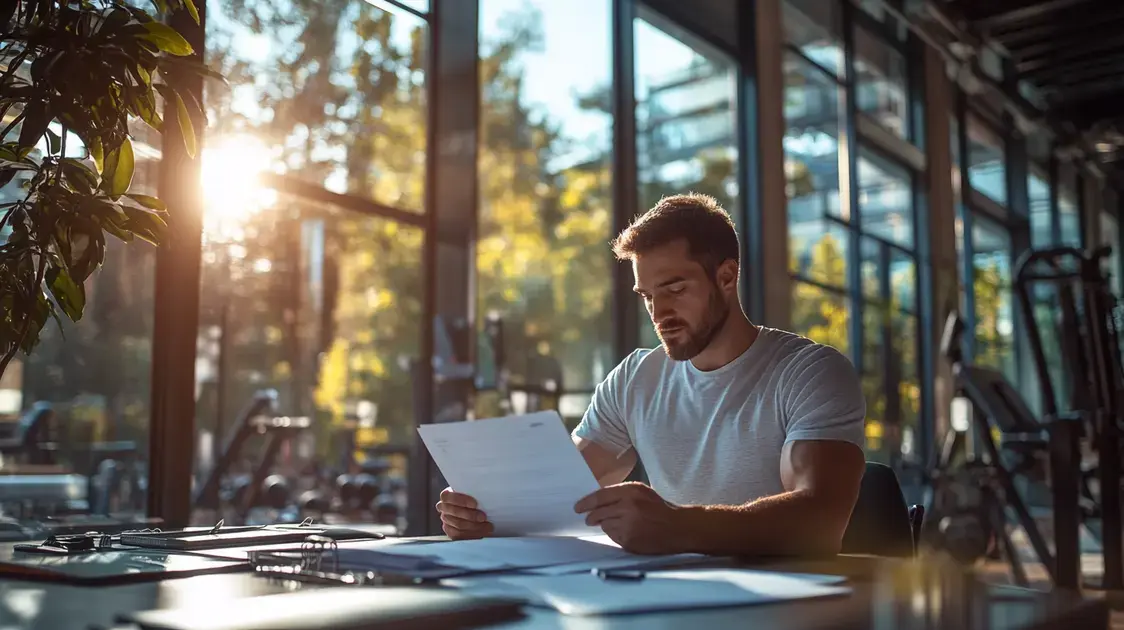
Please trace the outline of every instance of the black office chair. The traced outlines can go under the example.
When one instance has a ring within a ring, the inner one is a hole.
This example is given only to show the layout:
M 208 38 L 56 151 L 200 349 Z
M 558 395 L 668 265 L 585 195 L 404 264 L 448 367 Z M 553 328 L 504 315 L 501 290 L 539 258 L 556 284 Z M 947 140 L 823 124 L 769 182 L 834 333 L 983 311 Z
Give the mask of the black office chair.
M 919 535 L 924 516 L 923 506 L 907 507 L 897 476 L 889 466 L 874 462 L 867 462 L 858 498 L 842 542 L 842 553 L 863 554 L 887 557 L 912 557 L 916 555 Z

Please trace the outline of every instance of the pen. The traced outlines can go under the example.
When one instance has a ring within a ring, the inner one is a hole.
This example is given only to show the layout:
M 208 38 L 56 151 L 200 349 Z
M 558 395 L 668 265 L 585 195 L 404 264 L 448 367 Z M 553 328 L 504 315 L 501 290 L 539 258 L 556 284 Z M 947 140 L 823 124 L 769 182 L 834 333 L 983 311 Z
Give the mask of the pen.
M 645 572 L 636 570 L 617 570 L 593 569 L 591 572 L 602 580 L 625 581 L 642 581 L 645 577 Z

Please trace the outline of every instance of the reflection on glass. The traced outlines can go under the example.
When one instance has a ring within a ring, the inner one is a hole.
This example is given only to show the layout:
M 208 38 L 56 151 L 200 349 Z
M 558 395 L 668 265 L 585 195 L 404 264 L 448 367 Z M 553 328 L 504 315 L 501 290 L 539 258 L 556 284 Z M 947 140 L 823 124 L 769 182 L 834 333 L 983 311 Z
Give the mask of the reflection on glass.
M 858 203 L 862 228 L 865 233 L 875 235 L 912 250 L 915 241 L 911 174 L 908 169 L 860 146 L 857 177 L 859 192 Z
M 208 143 L 224 136 L 254 137 L 265 149 L 259 170 L 287 173 L 335 192 L 360 196 L 397 208 L 419 212 L 423 210 L 426 105 L 424 80 L 426 25 L 423 19 L 405 10 L 388 11 L 366 2 L 278 3 L 265 0 L 217 0 L 207 5 L 207 56 L 209 65 L 226 76 L 232 87 L 208 84 L 204 93 L 209 116 Z
M 1054 244 L 1054 237 L 1051 217 L 1050 186 L 1048 176 L 1044 168 L 1032 163 L 1028 172 L 1027 182 L 1029 203 L 1031 238 L 1032 247 L 1044 247 Z
M 1059 165 L 1058 210 L 1059 231 L 1058 240 L 1058 245 L 1069 245 L 1080 248 L 1083 242 L 1079 212 L 1078 192 L 1081 181 L 1077 174 L 1074 166 L 1067 162 L 1063 162 Z
M 107 509 L 125 519 L 144 516 L 147 507 L 145 489 L 149 431 L 156 249 L 143 241 L 124 243 L 107 237 L 104 261 L 84 283 L 86 302 L 82 319 L 75 323 L 61 316 L 61 326 L 50 320 L 42 329 L 39 344 L 29 358 L 18 354 L 0 380 L 0 437 L 19 440 L 21 433 L 17 423 L 21 416 L 31 418 L 37 404 L 46 404 L 56 414 L 46 439 L 57 443 L 58 449 L 36 457 L 29 452 L 4 454 L 0 472 L 11 475 L 27 474 L 27 464 L 54 464 L 60 471 L 81 476 L 77 500 L 69 507 L 59 502 L 43 502 L 39 499 L 53 487 L 65 487 L 66 475 L 47 476 L 35 486 L 10 483 L 1 507 L 7 513 L 41 519 L 62 516 L 58 509 L 100 513 Z M 138 121 L 130 122 L 136 165 L 130 193 L 156 194 L 160 159 L 160 135 Z M 117 462 L 117 478 L 108 483 L 108 492 L 84 480 L 98 472 L 98 452 L 109 442 L 122 442 L 120 450 L 108 458 Z M 7 187 L 0 195 L 7 198 L 13 189 Z M 16 499 L 22 492 L 27 500 Z
M 967 139 L 968 179 L 971 187 L 1001 205 L 1007 205 L 1006 152 L 1006 145 L 1004 139 L 989 128 L 977 117 L 970 115 L 967 118 Z
M 743 223 L 738 211 L 737 153 L 735 133 L 736 105 L 736 82 L 732 60 L 699 44 L 689 44 L 639 18 L 635 23 L 636 68 L 635 79 L 637 151 L 640 212 L 652 207 L 664 196 L 690 191 L 711 195 L 731 214 L 737 224 Z
M 879 38 L 857 25 L 854 30 L 855 62 L 855 94 L 857 110 L 901 138 L 909 140 L 910 132 L 908 82 L 908 69 L 905 57 Z
M 793 283 L 792 331 L 805 336 L 814 341 L 834 347 L 844 354 L 848 354 L 849 322 L 851 308 L 850 299 L 842 292 L 831 290 L 796 279 Z
M 786 129 L 784 139 L 787 206 L 791 245 L 790 250 L 799 252 L 802 248 L 798 242 L 813 239 L 818 230 L 822 234 L 825 216 L 843 217 L 840 202 L 839 148 L 838 137 L 840 126 L 840 88 L 833 79 L 794 53 L 787 53 L 785 60 L 785 107 Z
M 845 73 L 844 54 L 842 42 L 842 27 L 841 8 L 839 3 L 816 0 L 784 0 L 782 4 L 783 20 L 786 40 L 798 49 L 809 59 L 842 79 Z
M 916 312 L 916 265 L 912 255 L 877 239 L 864 236 L 862 240 L 861 259 L 861 274 L 864 295 L 877 300 L 889 300 L 893 309 Z
M 506 366 L 514 383 L 532 387 L 553 387 L 561 392 L 590 390 L 613 366 L 611 343 L 611 209 L 612 115 L 603 103 L 611 82 L 610 0 L 581 0 L 562 4 L 545 0 L 483 0 L 480 4 L 482 86 L 477 262 L 477 314 L 497 313 L 504 321 Z M 499 411 L 498 401 L 484 397 L 478 400 L 477 415 L 486 416 Z
M 304 501 L 314 493 L 329 503 L 339 519 L 403 526 L 406 467 L 414 423 L 410 368 L 419 351 L 421 311 L 421 230 L 384 219 L 353 214 L 276 192 L 259 212 L 242 215 L 238 228 L 204 243 L 196 367 L 197 422 L 203 448 L 196 458 L 200 476 L 209 473 L 221 446 L 235 431 L 235 418 L 259 390 L 276 390 L 278 400 L 273 415 L 311 418 L 310 427 L 297 433 L 269 472 L 285 476 L 290 507 L 258 505 L 249 517 L 253 522 L 298 521 L 316 511 Z M 261 447 L 251 443 L 226 475 L 220 513 L 198 509 L 192 518 L 202 525 L 222 517 L 237 523 L 235 498 Z M 336 485 L 338 474 L 372 473 L 377 482 L 360 501 L 338 496 Z
M 1014 322 L 1011 263 L 1013 254 L 1009 231 L 979 215 L 973 216 L 972 229 L 972 286 L 975 303 L 975 355 L 972 360 L 978 365 L 1002 371 L 1013 384 L 1018 382 L 1014 351 Z

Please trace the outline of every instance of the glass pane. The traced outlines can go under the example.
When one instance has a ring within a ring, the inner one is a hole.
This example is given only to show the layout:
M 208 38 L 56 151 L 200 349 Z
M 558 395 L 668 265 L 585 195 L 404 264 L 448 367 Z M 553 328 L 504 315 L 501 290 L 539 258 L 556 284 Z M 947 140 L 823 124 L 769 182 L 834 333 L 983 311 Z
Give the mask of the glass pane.
M 563 3 L 541 0 L 508 1 L 482 0 L 480 7 L 481 64 L 482 93 L 479 180 L 480 198 L 476 260 L 477 314 L 497 313 L 504 321 L 506 364 L 513 383 L 531 387 L 551 385 L 561 392 L 591 390 L 615 364 L 612 352 L 611 294 L 613 261 L 608 243 L 612 235 L 611 178 L 613 116 L 603 105 L 611 80 L 610 0 L 585 0 Z M 498 408 L 481 403 L 476 413 L 491 416 Z
M 1083 242 L 1079 213 L 1079 199 L 1078 192 L 1081 180 L 1077 175 L 1075 168 L 1072 164 L 1063 161 L 1059 166 L 1058 206 L 1060 235 L 1058 245 L 1070 245 L 1080 248 Z
M 1031 164 L 1027 179 L 1031 232 L 1031 246 L 1038 248 L 1054 244 L 1053 228 L 1051 218 L 1050 186 L 1048 175 L 1044 169 L 1035 164 Z
M 798 280 L 793 282 L 792 330 L 817 342 L 835 347 L 844 354 L 848 354 L 850 301 L 844 294 Z
M 972 285 L 975 302 L 975 355 L 973 359 L 976 364 L 1001 371 L 1014 383 L 1018 383 L 1018 373 L 1015 363 L 1014 318 L 1012 284 L 1012 247 L 1009 232 L 978 215 L 973 217 L 972 227 L 973 269 Z
M 419 212 L 423 210 L 426 126 L 425 79 L 426 22 L 403 9 L 390 12 L 366 2 L 269 2 L 265 0 L 216 0 L 207 4 L 207 57 L 209 65 L 226 76 L 232 87 L 208 83 L 204 94 L 210 120 L 202 166 L 209 175 L 209 190 L 225 197 L 240 193 L 243 183 L 263 172 L 286 173 L 338 193 L 358 195 L 397 208 Z
M 863 232 L 879 236 L 908 249 L 914 248 L 914 217 L 911 174 L 905 167 L 885 159 L 879 155 L 860 147 L 858 164 L 859 210 Z
M 1007 205 L 1006 154 L 1006 144 L 1000 136 L 982 123 L 978 118 L 969 115 L 967 119 L 968 150 L 968 172 L 969 184 L 977 191 L 1002 205 Z
M 801 51 L 806 57 L 842 79 L 845 73 L 844 54 L 842 42 L 841 9 L 839 3 L 816 0 L 784 0 L 782 4 L 783 18 L 786 40 Z
M 922 387 L 919 372 L 920 353 L 918 347 L 920 339 L 918 317 L 902 311 L 891 310 L 891 334 L 895 342 L 893 359 L 897 366 L 897 405 L 900 410 L 901 434 L 900 452 L 903 456 L 920 455 L 918 451 L 918 441 L 920 433 Z M 892 395 L 893 389 L 887 391 Z
M 818 222 L 808 222 L 790 226 L 790 270 L 796 275 L 820 284 L 843 289 L 848 286 L 847 274 L 851 237 L 846 227 L 836 222 L 828 220 L 822 220 Z
M 146 511 L 146 463 L 148 455 L 156 248 L 140 240 L 128 243 L 107 237 L 104 261 L 84 283 L 86 302 L 81 320 L 73 323 L 60 313 L 61 326 L 50 320 L 42 330 L 39 344 L 28 358 L 18 353 L 0 379 L 0 433 L 9 440 L 31 435 L 17 423 L 36 417 L 39 407 L 53 412 L 43 439 L 58 443 L 58 450 L 27 449 L 19 453 L 5 453 L 0 464 L 0 474 L 18 475 L 36 471 L 28 467 L 41 463 L 62 474 L 47 474 L 31 485 L 12 483 L 4 505 L 7 515 L 38 520 L 88 514 L 108 515 L 126 521 L 143 518 Z M 160 135 L 140 122 L 130 122 L 136 163 L 130 193 L 156 194 L 161 153 Z M 103 470 L 101 453 L 112 441 L 115 453 L 104 458 L 117 464 L 117 477 L 105 487 L 85 481 Z M 5 199 L 24 196 L 17 178 L 0 193 Z M 46 500 L 54 491 L 73 498 L 68 501 Z M 76 147 L 77 137 L 68 137 L 67 155 Z
M 276 407 L 266 415 L 311 418 L 310 427 L 295 434 L 268 472 L 288 479 L 270 492 L 277 502 L 257 505 L 249 514 L 249 523 L 294 522 L 311 515 L 320 520 L 314 496 L 331 508 L 335 521 L 378 523 L 395 532 L 405 525 L 405 478 L 414 429 L 411 364 L 418 359 L 422 317 L 421 230 L 385 219 L 355 214 L 276 193 L 254 213 L 245 215 L 235 231 L 207 230 L 204 241 L 197 367 L 198 484 L 211 472 L 222 445 L 237 429 L 236 420 L 258 391 L 276 391 Z M 245 492 L 250 466 L 260 458 L 261 441 L 252 437 L 224 479 L 218 515 L 213 504 L 192 514 L 196 524 L 214 523 L 218 516 L 237 523 L 235 499 Z M 371 474 L 372 481 L 354 500 L 334 501 L 338 475 Z
M 427 13 L 430 9 L 430 0 L 397 0 L 397 2 L 423 13 Z
M 845 219 L 840 201 L 839 135 L 841 110 L 840 88 L 836 82 L 814 66 L 793 53 L 787 53 L 785 60 L 785 108 L 786 128 L 784 140 L 787 205 L 790 230 L 802 230 L 805 224 L 820 224 L 823 217 L 831 216 Z
M 910 134 L 908 83 L 908 69 L 905 57 L 876 36 L 857 26 L 854 30 L 856 107 L 859 111 L 899 137 L 909 140 Z
M 635 23 L 637 159 L 638 165 L 640 212 L 651 208 L 664 196 L 690 191 L 714 196 L 739 226 L 744 222 L 738 208 L 737 153 L 735 133 L 736 107 L 736 80 L 733 61 L 700 45 L 689 43 L 638 18 Z
M 863 237 L 861 274 L 864 295 L 875 300 L 890 300 L 893 309 L 916 313 L 916 267 L 913 257 L 905 252 L 885 244 L 873 238 Z

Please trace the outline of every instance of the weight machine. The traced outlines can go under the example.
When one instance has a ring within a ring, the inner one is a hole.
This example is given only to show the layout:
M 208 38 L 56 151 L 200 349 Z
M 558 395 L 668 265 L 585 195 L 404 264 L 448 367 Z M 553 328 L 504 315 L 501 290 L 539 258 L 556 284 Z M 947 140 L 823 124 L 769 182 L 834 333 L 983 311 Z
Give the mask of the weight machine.
M 1015 292 L 1022 312 L 1044 411 L 1038 419 L 1002 372 L 967 363 L 962 355 L 963 323 L 955 312 L 949 317 L 942 341 L 942 351 L 952 363 L 957 394 L 971 404 L 971 432 L 981 452 L 957 466 L 952 462 L 965 437 L 955 429 L 949 434 L 930 479 L 932 494 L 930 541 L 961 556 L 979 556 L 987 551 L 989 539 L 997 538 L 1017 583 L 1026 585 L 1026 575 L 1008 534 L 1005 505 L 1010 505 L 1055 586 L 1076 589 L 1081 582 L 1079 537 L 1081 523 L 1097 516 L 1103 519 L 1104 589 L 1121 589 L 1124 557 L 1121 551 L 1119 408 L 1124 382 L 1119 355 L 1118 336 L 1112 313 L 1115 303 L 1100 265 L 1108 249 L 1088 255 L 1071 247 L 1027 252 L 1016 266 Z M 1065 371 L 1073 377 L 1070 410 L 1060 410 L 1047 366 L 1046 355 L 1034 308 L 1031 286 L 1044 281 L 1056 285 L 1061 320 L 1059 343 Z M 1015 484 L 1016 477 L 1049 486 L 1052 503 L 1054 551 L 1050 549 Z M 1099 465 L 1089 471 L 1083 470 L 1081 458 L 1082 444 L 1099 454 Z M 1094 496 L 1087 481 L 1094 475 L 1100 482 L 1100 495 Z

